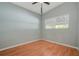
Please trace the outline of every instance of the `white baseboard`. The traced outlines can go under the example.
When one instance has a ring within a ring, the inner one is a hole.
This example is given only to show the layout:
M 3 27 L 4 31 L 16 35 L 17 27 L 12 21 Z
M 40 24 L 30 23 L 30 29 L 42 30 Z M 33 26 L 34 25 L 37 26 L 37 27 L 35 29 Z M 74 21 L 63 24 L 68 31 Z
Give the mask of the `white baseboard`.
M 77 47 L 76 47 L 66 44 L 53 41 L 44 39 L 37 39 L 39 40 L 28 41 L 30 42 L 25 42 L 18 44 L 11 46 L 0 49 L 0 51 L 1 51 L 12 48 L 19 46 L 30 43 L 41 40 L 44 40 L 49 42 L 54 43 L 61 45 L 72 48 L 74 48 L 78 50 L 79 50 L 79 48 Z
M 28 41 L 30 42 L 25 42 L 14 45 L 7 47 L 0 49 L 0 51 L 6 50 L 7 49 L 14 48 L 18 46 L 19 46 L 30 43 L 40 40 L 39 38 L 38 40 Z
M 79 50 L 79 48 L 74 46 L 69 45 L 64 43 L 60 43 L 55 41 L 43 39 L 44 40 L 49 42 L 54 43 L 61 45 L 72 48 Z

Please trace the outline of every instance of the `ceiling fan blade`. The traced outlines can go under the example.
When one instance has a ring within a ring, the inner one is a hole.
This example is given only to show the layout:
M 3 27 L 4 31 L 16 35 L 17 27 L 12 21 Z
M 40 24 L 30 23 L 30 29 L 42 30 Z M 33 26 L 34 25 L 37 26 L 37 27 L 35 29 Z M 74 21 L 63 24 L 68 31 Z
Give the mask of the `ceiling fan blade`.
M 39 2 L 34 2 L 31 4 L 35 4 Z
M 50 5 L 50 3 L 48 2 L 43 2 L 46 4 Z

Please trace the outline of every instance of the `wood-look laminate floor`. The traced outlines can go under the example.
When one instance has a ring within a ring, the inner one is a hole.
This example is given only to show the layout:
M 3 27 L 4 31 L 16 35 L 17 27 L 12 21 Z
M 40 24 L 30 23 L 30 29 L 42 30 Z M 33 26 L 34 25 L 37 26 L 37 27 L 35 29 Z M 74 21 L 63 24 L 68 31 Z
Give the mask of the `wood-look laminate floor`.
M 68 47 L 60 45 L 53 43 L 47 42 L 49 41 L 40 40 L 38 41 L 37 41 L 27 44 L 23 45 L 13 48 L 2 51 L 0 51 L 0 55 L 3 56 L 79 56 L 79 51 L 73 48 Z

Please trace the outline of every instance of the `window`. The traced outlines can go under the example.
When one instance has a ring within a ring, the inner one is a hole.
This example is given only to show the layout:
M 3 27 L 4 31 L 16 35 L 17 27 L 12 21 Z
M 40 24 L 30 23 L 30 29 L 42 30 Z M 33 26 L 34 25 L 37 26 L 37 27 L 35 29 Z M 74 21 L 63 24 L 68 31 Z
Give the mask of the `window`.
M 45 28 L 48 29 L 65 29 L 69 28 L 69 15 L 67 14 L 65 15 L 56 17 L 49 19 L 48 18 L 45 22 Z

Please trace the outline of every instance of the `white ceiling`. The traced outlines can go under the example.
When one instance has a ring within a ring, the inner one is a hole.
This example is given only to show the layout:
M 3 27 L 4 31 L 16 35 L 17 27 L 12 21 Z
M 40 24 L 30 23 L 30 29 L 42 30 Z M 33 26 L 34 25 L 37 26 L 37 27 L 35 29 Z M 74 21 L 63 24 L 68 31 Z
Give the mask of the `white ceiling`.
M 33 5 L 32 2 L 11 2 L 14 4 L 24 8 L 36 13 L 41 14 L 41 3 L 38 3 Z M 53 9 L 58 6 L 64 3 L 65 2 L 50 2 L 50 5 L 49 5 L 42 3 L 43 7 L 43 13 L 45 13 L 51 10 L 52 9 Z

